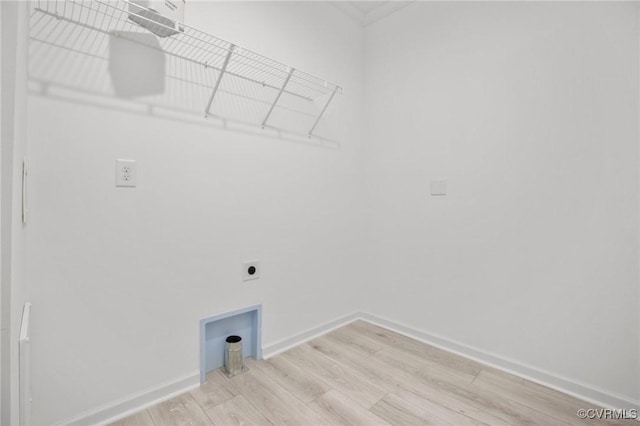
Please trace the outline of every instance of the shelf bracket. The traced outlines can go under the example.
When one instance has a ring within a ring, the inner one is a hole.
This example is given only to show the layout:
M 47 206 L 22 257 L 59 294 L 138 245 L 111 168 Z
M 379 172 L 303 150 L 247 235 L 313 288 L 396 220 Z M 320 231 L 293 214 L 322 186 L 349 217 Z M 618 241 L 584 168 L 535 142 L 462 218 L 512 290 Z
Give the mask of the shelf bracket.
M 262 123 L 262 127 L 264 130 L 265 125 L 274 109 L 281 96 L 285 89 L 295 69 L 291 68 L 290 68 L 287 76 L 283 84 L 273 102 L 267 114 Z
M 221 69 L 210 97 L 207 106 L 205 110 L 205 118 L 210 112 L 211 106 L 213 102 L 215 96 L 219 88 L 221 81 L 226 70 L 230 60 L 235 47 L 235 45 L 231 44 L 228 51 Z
M 313 136 L 313 132 L 324 114 L 329 105 L 333 99 L 339 88 L 339 86 L 336 86 L 325 104 L 308 133 L 309 137 Z

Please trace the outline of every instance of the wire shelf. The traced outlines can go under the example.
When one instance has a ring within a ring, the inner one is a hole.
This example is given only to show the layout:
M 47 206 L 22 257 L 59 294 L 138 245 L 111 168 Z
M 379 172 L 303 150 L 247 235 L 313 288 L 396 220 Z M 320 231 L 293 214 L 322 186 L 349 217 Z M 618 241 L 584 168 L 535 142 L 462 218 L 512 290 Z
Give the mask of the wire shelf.
M 184 24 L 172 21 L 134 2 L 126 0 L 38 0 L 35 11 L 82 27 L 109 35 L 147 33 L 151 32 L 159 36 L 157 45 L 147 47 L 161 50 L 166 54 L 202 66 L 206 69 L 216 71 L 216 77 L 204 111 L 206 116 L 212 113 L 211 108 L 222 82 L 226 78 L 239 79 L 271 91 L 271 105 L 260 124 L 265 128 L 272 113 L 283 95 L 310 102 L 322 97 L 327 98 L 308 133 L 310 137 L 335 95 L 342 93 L 342 88 L 336 84 L 289 66 L 280 62 Z M 136 42 L 134 37 L 129 40 Z

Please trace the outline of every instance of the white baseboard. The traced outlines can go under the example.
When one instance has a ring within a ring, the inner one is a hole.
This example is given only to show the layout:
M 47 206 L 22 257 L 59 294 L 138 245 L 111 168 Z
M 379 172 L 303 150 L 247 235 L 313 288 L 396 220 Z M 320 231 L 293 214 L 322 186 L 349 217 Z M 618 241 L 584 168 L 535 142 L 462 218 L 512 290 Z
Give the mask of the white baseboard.
M 604 408 L 624 409 L 629 410 L 634 408 L 640 410 L 640 401 L 634 401 L 626 397 L 549 372 L 522 362 L 495 354 L 440 336 L 419 330 L 391 320 L 367 313 L 360 313 L 360 319 L 380 326 L 447 351 L 523 378 Z
M 299 345 L 329 332 L 361 318 L 361 313 L 355 312 L 334 320 L 306 330 L 293 336 L 281 340 L 265 347 L 264 346 L 262 352 L 264 360 L 270 358 L 280 353 Z
M 195 371 L 187 375 L 172 381 L 166 382 L 156 386 L 113 402 L 93 410 L 88 411 L 72 418 L 67 419 L 55 424 L 66 425 L 99 425 L 112 423 L 144 409 L 179 395 L 199 386 L 199 371 Z
M 543 370 L 525 363 L 495 354 L 440 336 L 416 329 L 398 322 L 364 312 L 355 312 L 304 331 L 266 346 L 262 350 L 265 360 L 278 354 L 357 320 L 363 320 L 436 347 L 551 388 L 604 408 L 625 409 L 640 409 L 640 402 Z M 188 375 L 146 390 L 58 423 L 66 425 L 90 425 L 110 423 L 183 393 L 199 386 L 199 370 Z
M 102 425 L 114 422 L 149 407 L 179 395 L 200 385 L 199 370 L 188 375 L 129 396 L 57 423 L 55 425 Z M 309 329 L 302 332 L 269 345 L 262 348 L 263 358 L 268 358 L 347 324 L 360 318 L 360 314 L 355 312 L 337 319 Z

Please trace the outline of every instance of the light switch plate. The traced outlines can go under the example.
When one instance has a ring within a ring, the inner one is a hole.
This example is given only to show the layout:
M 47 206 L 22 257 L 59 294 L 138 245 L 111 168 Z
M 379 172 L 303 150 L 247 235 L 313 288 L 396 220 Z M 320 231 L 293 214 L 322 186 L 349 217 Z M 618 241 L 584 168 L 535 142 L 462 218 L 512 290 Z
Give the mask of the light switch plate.
M 137 183 L 137 168 L 136 161 L 134 160 L 118 159 L 116 162 L 116 187 L 136 187 Z
M 433 196 L 437 196 L 446 195 L 447 193 L 447 180 L 435 180 L 431 181 L 431 195 Z

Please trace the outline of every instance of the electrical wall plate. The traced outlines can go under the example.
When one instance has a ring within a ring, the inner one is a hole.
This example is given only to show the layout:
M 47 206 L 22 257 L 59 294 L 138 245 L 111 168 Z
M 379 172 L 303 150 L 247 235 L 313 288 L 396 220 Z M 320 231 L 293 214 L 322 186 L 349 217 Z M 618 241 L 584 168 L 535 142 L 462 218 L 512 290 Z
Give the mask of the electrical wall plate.
M 447 180 L 434 180 L 432 181 L 431 182 L 431 195 L 434 196 L 443 196 L 447 194 Z
M 137 183 L 137 168 L 136 161 L 132 160 L 118 159 L 116 162 L 116 187 L 136 187 Z
M 259 260 L 254 260 L 252 261 L 246 261 L 242 263 L 242 280 L 245 281 L 252 280 L 260 278 L 261 269 L 260 268 L 260 264 Z

